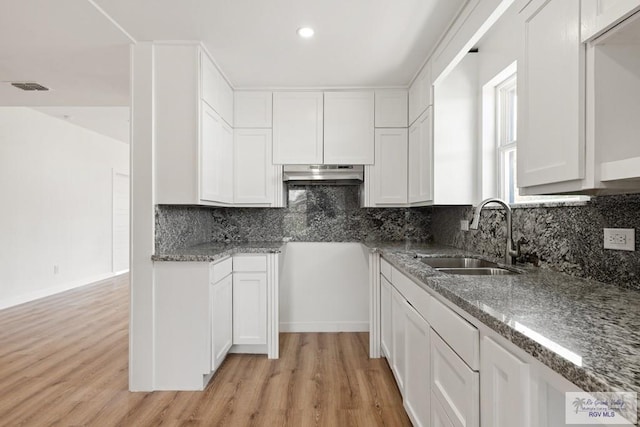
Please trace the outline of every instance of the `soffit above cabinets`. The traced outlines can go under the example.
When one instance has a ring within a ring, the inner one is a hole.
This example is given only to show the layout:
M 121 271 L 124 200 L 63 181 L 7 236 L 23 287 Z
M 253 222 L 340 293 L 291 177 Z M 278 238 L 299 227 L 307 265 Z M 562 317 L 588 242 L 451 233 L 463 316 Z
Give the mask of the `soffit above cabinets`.
M 92 0 L 107 14 L 137 40 L 202 40 L 234 88 L 283 87 L 309 87 L 324 88 L 390 86 L 406 86 L 411 80 L 466 0 L 351 0 L 298 1 L 282 0 L 257 1 L 201 0 L 178 1 L 171 0 Z M 295 32 L 301 25 L 315 28 L 315 37 L 302 40 Z

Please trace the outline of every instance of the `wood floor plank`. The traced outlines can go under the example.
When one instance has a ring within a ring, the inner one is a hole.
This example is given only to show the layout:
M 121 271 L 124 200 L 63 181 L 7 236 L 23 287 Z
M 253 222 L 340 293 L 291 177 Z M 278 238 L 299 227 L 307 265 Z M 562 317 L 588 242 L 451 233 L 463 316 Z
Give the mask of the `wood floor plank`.
M 0 425 L 31 426 L 249 426 L 329 426 L 411 426 L 386 360 L 368 358 L 368 333 L 310 333 L 280 334 L 280 360 L 269 360 L 263 355 L 230 354 L 203 392 L 174 392 L 128 393 L 128 356 L 129 284 L 127 275 L 0 311 Z

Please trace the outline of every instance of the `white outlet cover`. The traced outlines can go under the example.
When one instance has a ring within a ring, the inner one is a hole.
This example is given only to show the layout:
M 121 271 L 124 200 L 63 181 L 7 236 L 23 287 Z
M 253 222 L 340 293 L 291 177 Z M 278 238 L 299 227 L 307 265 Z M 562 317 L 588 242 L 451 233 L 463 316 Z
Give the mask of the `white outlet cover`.
M 467 220 L 460 220 L 460 230 L 463 231 L 469 231 L 469 221 Z
M 609 228 L 604 228 L 604 249 L 622 250 L 629 251 L 635 251 L 635 229 Z

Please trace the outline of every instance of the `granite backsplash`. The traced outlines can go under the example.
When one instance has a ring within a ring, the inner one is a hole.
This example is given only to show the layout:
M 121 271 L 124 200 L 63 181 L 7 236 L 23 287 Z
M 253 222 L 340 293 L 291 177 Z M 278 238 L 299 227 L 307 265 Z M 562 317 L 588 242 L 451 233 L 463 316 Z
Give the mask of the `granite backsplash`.
M 594 197 L 588 202 L 562 206 L 519 207 L 513 210 L 513 240 L 524 238 L 526 243 L 522 245 L 522 260 L 569 274 L 640 290 L 640 256 L 637 239 L 635 252 L 603 249 L 603 228 L 632 228 L 640 231 L 640 194 Z M 505 228 L 504 210 L 500 208 L 482 210 L 479 230 L 460 231 L 460 219 L 472 219 L 472 207 L 434 207 L 431 218 L 432 224 L 431 231 L 436 242 L 479 253 L 494 258 L 503 258 L 505 249 Z
M 226 242 L 279 241 L 286 237 L 294 241 L 332 241 L 336 242 L 351 241 L 407 241 L 426 242 L 431 241 L 431 208 L 392 208 L 380 209 L 359 207 L 359 192 L 356 186 L 315 186 L 290 186 L 288 192 L 288 207 L 283 209 L 265 208 L 219 208 L 173 205 L 157 205 L 156 210 L 156 253 L 164 253 L 173 249 L 208 242 Z

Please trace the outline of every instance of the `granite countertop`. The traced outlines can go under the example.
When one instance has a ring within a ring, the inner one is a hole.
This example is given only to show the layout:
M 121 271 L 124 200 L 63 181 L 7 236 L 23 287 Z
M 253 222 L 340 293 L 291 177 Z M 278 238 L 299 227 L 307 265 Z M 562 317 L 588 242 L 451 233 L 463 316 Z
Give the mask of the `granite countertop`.
M 366 247 L 378 252 L 395 267 L 415 279 L 418 284 L 441 295 L 579 387 L 589 392 L 632 391 L 640 393 L 640 292 L 595 281 L 577 278 L 542 268 L 521 267 L 525 274 L 500 276 L 470 276 L 450 275 L 434 270 L 414 256 L 461 256 L 480 257 L 476 254 L 449 247 L 430 244 L 408 243 L 366 242 Z M 279 252 L 286 243 L 281 242 L 221 243 L 204 244 L 153 256 L 153 261 L 212 261 L 237 253 L 260 253 Z
M 434 245 L 370 243 L 366 246 L 380 252 L 384 258 L 397 268 L 415 279 L 419 284 L 438 293 L 579 387 L 590 392 L 631 391 L 640 393 L 640 292 L 535 267 L 523 268 L 524 274 L 500 276 L 470 276 L 450 275 L 434 270 L 414 256 L 479 256 L 462 250 Z
M 152 261 L 212 262 L 233 254 L 242 253 L 278 253 L 286 243 L 282 241 L 276 242 L 247 242 L 225 243 L 207 243 L 180 249 L 175 249 L 167 253 L 152 255 Z

